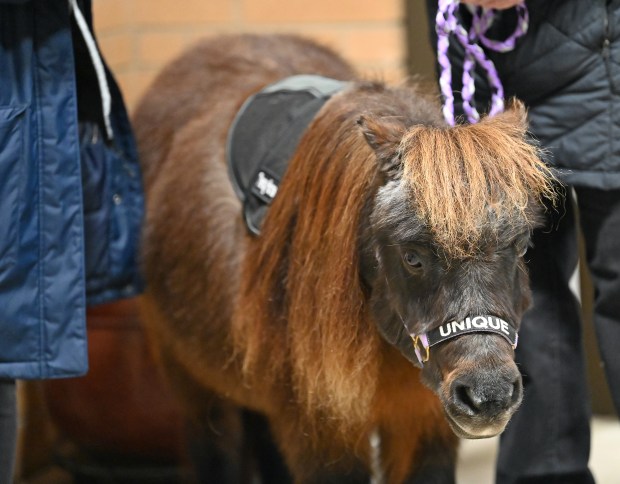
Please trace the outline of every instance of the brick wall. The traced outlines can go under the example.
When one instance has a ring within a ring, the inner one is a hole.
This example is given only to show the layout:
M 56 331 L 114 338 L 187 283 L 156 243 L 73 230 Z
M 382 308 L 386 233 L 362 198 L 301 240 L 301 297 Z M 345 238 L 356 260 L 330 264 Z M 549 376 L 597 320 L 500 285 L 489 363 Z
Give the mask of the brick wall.
M 364 75 L 393 79 L 401 78 L 405 72 L 406 50 L 405 21 L 405 0 L 399 0 L 126 0 L 93 0 L 95 30 L 103 52 L 120 84 L 131 111 L 140 95 L 161 67 L 189 44 L 199 38 L 220 33 L 243 32 L 293 32 L 314 38 L 334 48 L 357 66 Z

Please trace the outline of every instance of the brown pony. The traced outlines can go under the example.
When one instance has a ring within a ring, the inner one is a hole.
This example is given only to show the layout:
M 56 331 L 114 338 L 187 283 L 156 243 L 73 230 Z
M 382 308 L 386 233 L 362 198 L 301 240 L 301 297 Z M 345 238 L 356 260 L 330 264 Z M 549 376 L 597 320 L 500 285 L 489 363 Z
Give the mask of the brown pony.
M 437 105 L 410 86 L 393 87 L 357 79 L 351 67 L 328 49 L 294 36 L 225 36 L 201 42 L 167 67 L 154 82 L 136 112 L 135 121 L 147 192 L 147 213 L 143 239 L 143 260 L 148 289 L 145 299 L 145 322 L 166 373 L 191 414 L 214 426 L 220 438 L 239 437 L 220 422 L 241 427 L 231 405 L 263 414 L 295 482 L 304 483 L 387 482 L 453 482 L 456 437 L 481 438 L 501 433 L 521 399 L 521 382 L 510 343 L 495 333 L 470 333 L 433 346 L 421 371 L 410 336 L 474 315 L 496 315 L 516 327 L 531 301 L 523 257 L 544 196 L 551 196 L 551 177 L 525 137 L 525 112 L 517 102 L 507 112 L 471 126 L 445 127 Z M 228 178 L 225 156 L 226 133 L 243 100 L 272 82 L 299 73 L 316 74 L 352 82 L 323 106 L 303 135 L 258 237 L 249 235 L 242 220 L 241 206 Z M 221 457 L 238 442 L 220 444 Z M 226 471 L 211 482 L 225 482 Z

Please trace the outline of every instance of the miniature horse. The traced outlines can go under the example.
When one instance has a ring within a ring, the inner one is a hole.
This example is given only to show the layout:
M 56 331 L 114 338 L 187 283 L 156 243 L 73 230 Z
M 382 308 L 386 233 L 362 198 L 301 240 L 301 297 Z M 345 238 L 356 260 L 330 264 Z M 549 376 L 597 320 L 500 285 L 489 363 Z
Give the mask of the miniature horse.
M 531 300 L 523 256 L 533 227 L 537 224 L 542 200 L 553 195 L 551 177 L 525 136 L 525 112 L 517 101 L 505 113 L 469 126 L 446 127 L 438 106 L 411 86 L 394 87 L 357 79 L 351 67 L 328 49 L 295 36 L 223 36 L 201 42 L 163 70 L 140 103 L 134 118 L 147 191 L 147 212 L 143 236 L 143 264 L 148 287 L 144 300 L 145 323 L 158 357 L 189 414 L 218 429 L 221 450 L 240 444 L 237 407 L 263 415 L 295 483 L 411 482 L 453 482 L 457 437 L 482 438 L 500 434 L 521 401 L 521 378 L 513 359 L 513 344 L 498 329 L 515 331 Z M 251 235 L 243 224 L 241 204 L 229 181 L 225 150 L 228 129 L 245 99 L 270 84 L 295 74 L 316 74 L 350 82 L 323 105 L 303 134 L 258 236 Z M 421 338 L 438 331 L 455 335 L 434 345 Z M 211 482 L 225 482 L 225 474 Z

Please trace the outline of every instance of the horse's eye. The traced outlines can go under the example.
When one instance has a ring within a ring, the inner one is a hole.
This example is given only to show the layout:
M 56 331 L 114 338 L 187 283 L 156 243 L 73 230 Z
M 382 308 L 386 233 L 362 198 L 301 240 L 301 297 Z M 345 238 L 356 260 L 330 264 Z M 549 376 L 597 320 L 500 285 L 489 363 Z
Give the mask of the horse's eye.
M 420 258 L 416 252 L 410 251 L 408 251 L 404 253 L 403 258 L 404 262 L 412 269 L 421 269 L 422 267 L 422 262 Z
M 528 249 L 529 245 L 527 242 L 521 242 L 516 245 L 516 250 L 519 257 L 523 257 L 526 253 Z

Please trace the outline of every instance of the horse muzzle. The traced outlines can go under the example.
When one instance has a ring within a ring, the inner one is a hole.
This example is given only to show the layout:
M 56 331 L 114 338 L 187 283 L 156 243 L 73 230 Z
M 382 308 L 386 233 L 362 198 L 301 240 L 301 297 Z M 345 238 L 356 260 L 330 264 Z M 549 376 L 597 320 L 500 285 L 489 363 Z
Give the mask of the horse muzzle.
M 454 432 L 461 438 L 475 439 L 492 437 L 502 432 L 521 402 L 523 393 L 521 376 L 513 362 L 511 365 L 505 365 L 501 370 L 491 371 L 477 371 L 462 373 L 454 379 L 444 382 L 445 391 L 441 392 L 441 398 L 447 418 Z
M 461 321 L 452 321 L 421 335 L 412 335 L 415 352 L 429 386 L 435 389 L 443 405 L 448 421 L 456 435 L 462 438 L 474 439 L 492 437 L 502 432 L 521 402 L 523 392 L 521 375 L 513 359 L 518 337 L 515 327 L 497 316 L 486 315 L 468 317 Z

